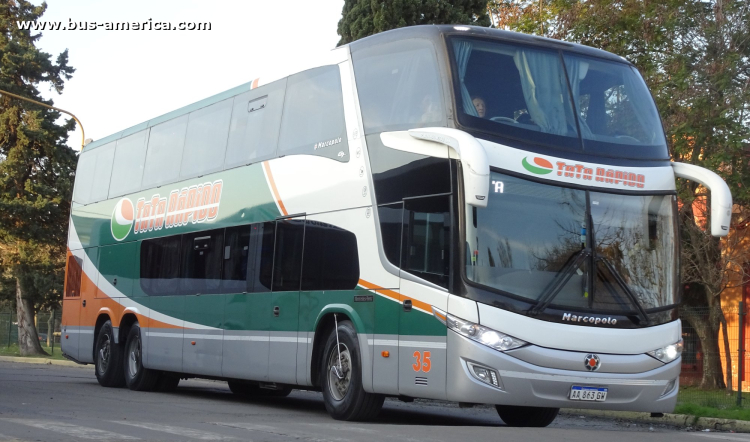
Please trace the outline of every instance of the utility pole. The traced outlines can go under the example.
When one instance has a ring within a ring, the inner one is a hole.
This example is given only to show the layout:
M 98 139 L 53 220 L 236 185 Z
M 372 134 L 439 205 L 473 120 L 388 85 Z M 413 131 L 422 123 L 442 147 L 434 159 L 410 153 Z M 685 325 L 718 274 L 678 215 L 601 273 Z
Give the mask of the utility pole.
M 64 113 L 71 116 L 74 119 L 81 129 L 82 135 L 81 152 L 85 145 L 85 135 L 83 126 L 79 119 L 72 113 L 56 107 L 48 105 L 44 103 L 24 97 L 2 90 L 0 90 L 0 94 L 2 94 L 18 99 L 22 100 L 45 107 L 51 109 Z

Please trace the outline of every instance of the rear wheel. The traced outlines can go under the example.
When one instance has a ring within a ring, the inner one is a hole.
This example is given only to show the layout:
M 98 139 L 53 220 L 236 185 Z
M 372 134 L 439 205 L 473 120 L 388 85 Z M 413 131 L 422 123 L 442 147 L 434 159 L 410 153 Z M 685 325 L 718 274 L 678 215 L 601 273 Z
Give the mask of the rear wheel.
M 558 414 L 559 408 L 528 407 L 518 406 L 512 406 L 496 405 L 496 409 L 500 417 L 508 426 L 515 427 L 545 427 L 552 423 Z
M 343 321 L 338 324 L 338 340 L 334 329 L 327 339 L 321 362 L 320 382 L 327 411 L 334 419 L 352 421 L 373 419 L 379 413 L 384 401 L 384 395 L 368 393 L 363 389 L 360 351 L 356 332 L 351 321 Z
M 131 326 L 126 340 L 124 367 L 126 385 L 132 390 L 141 391 L 154 391 L 159 377 L 159 372 L 157 371 L 145 368 L 142 363 L 142 345 L 140 328 L 137 322 Z
M 97 334 L 95 352 L 95 372 L 98 382 L 105 387 L 121 387 L 125 385 L 125 381 L 122 362 L 123 354 L 122 346 L 115 343 L 114 337 L 114 333 L 111 321 L 107 320 L 102 326 Z

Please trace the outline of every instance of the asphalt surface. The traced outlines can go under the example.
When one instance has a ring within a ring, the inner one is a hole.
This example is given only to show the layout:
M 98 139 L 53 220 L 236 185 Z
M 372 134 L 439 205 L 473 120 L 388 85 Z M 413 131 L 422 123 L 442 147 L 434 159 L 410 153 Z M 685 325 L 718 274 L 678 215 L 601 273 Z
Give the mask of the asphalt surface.
M 0 362 L 0 441 L 235 441 L 298 441 L 321 442 L 366 441 L 520 441 L 524 442 L 602 440 L 609 442 L 656 441 L 750 441 L 750 435 L 712 432 L 692 432 L 670 426 L 641 424 L 571 415 L 559 416 L 549 428 L 506 428 L 492 407 L 461 409 L 454 404 L 427 401 L 408 403 L 388 399 L 377 421 L 365 423 L 336 422 L 327 415 L 320 392 L 295 391 L 288 398 L 248 400 L 234 396 L 224 382 L 201 380 L 182 381 L 175 393 L 149 393 L 99 387 L 92 366 L 76 367 Z

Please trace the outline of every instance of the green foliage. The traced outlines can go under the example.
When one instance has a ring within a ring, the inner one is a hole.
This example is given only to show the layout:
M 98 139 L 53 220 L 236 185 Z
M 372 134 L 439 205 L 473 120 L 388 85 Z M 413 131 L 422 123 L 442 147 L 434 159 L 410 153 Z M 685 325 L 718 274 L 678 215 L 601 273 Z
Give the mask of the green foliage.
M 15 283 L 19 280 L 25 298 L 32 300 L 36 307 L 53 304 L 61 298 L 67 235 L 67 228 L 76 159 L 75 153 L 65 145 L 67 134 L 74 126 L 72 119 L 63 125 L 56 124 L 61 113 L 3 95 L 0 98 L 0 211 L 3 215 L 0 219 L 0 297 L 15 296 Z M 16 20 L 37 20 L 45 12 L 46 4 L 36 6 L 25 0 L 13 0 L 0 3 L 0 89 L 52 105 L 51 101 L 42 99 L 37 88 L 42 83 L 46 83 L 58 93 L 62 92 L 64 81 L 70 79 L 74 69 L 67 65 L 67 51 L 61 53 L 53 63 L 50 55 L 35 47 L 40 35 L 32 35 L 30 31 L 17 29 Z
M 450 2 L 439 0 L 345 0 L 341 19 L 338 25 L 338 32 L 341 37 L 339 45 L 346 44 L 364 37 L 388 30 L 409 26 L 428 24 L 465 24 L 483 26 L 488 26 L 490 22 L 488 17 L 486 0 L 455 0 Z

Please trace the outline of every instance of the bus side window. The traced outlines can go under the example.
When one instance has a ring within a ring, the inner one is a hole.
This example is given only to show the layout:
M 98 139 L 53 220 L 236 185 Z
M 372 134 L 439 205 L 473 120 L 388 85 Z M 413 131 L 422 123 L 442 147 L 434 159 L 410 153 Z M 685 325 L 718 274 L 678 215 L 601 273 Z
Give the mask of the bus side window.
M 387 260 L 397 267 L 401 266 L 401 246 L 402 232 L 403 202 L 393 204 L 378 206 L 378 212 L 382 238 L 383 247 Z
M 203 231 L 182 235 L 180 293 L 185 295 L 218 293 L 220 288 L 223 251 L 223 239 L 224 233 L 223 229 Z
M 257 225 L 253 226 L 246 225 L 226 229 L 223 250 L 223 261 L 221 291 L 223 293 L 239 293 L 248 292 L 248 285 L 251 280 L 247 277 L 252 265 L 251 258 L 255 256 L 251 252 L 251 232 L 254 227 L 257 231 Z
M 148 134 L 148 130 L 141 131 L 120 139 L 117 142 L 114 161 L 115 167 L 113 167 L 109 189 L 109 198 L 113 198 L 138 191 L 140 188 L 145 162 Z
M 179 293 L 180 261 L 180 252 L 181 236 L 166 237 L 144 240 L 141 246 L 140 265 L 140 281 L 142 290 L 149 295 L 175 295 Z
M 449 281 L 450 257 L 450 231 L 451 227 L 450 204 L 450 196 L 444 195 L 404 200 L 402 252 L 402 269 L 426 280 L 447 288 Z
M 270 292 L 272 285 L 272 277 L 274 261 L 275 222 L 267 222 L 253 225 L 253 230 L 251 234 L 251 244 L 254 244 L 254 264 L 248 272 L 249 282 L 249 291 L 254 292 Z
M 223 166 L 232 109 L 232 99 L 227 99 L 190 113 L 187 126 L 187 132 L 179 179 L 186 179 L 204 175 L 221 170 Z
M 189 115 L 179 117 L 151 127 L 149 136 L 145 167 L 142 182 L 142 189 L 154 187 L 173 182 L 178 180 L 185 141 L 186 129 Z
M 279 139 L 278 155 L 299 154 L 316 155 L 344 162 L 349 160 L 343 105 L 343 99 L 339 67 L 335 65 L 316 68 L 290 76 L 288 80 Z
M 77 203 L 86 205 L 87 204 L 107 199 L 108 190 L 115 150 L 115 143 L 113 142 L 89 151 L 84 151 L 81 155 L 77 169 L 75 187 L 73 200 Z
M 308 220 L 305 225 L 304 242 L 304 253 L 302 267 L 302 290 L 306 291 L 325 290 L 350 290 L 356 288 L 359 280 L 359 260 L 356 236 L 353 233 L 335 226 L 315 221 Z
M 234 98 L 233 107 L 226 152 L 224 159 L 224 168 L 227 169 L 275 157 L 286 85 L 286 78 L 239 95 Z
M 82 259 L 72 255 L 68 256 L 68 265 L 66 275 L 65 292 L 64 294 L 65 298 L 76 297 L 80 297 L 80 292 L 82 272 Z
M 300 285 L 303 243 L 304 227 L 304 221 L 284 219 L 276 222 L 276 235 L 274 251 L 273 272 L 273 291 L 296 291 L 300 289 Z

